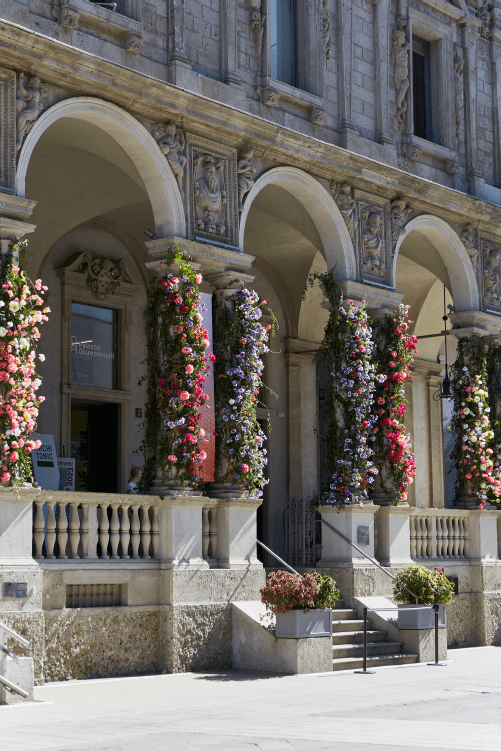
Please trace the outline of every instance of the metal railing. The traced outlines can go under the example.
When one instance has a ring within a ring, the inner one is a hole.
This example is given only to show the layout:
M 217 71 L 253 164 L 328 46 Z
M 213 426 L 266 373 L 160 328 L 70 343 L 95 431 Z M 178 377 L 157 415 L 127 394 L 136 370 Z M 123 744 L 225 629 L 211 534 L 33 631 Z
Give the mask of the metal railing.
M 8 638 L 12 638 L 24 646 L 29 648 L 31 643 L 0 620 L 0 683 L 5 689 L 18 694 L 25 698 L 29 698 L 29 693 L 19 686 L 8 679 L 2 674 L 5 666 L 5 657 L 18 661 L 19 657 L 8 649 L 6 643 Z

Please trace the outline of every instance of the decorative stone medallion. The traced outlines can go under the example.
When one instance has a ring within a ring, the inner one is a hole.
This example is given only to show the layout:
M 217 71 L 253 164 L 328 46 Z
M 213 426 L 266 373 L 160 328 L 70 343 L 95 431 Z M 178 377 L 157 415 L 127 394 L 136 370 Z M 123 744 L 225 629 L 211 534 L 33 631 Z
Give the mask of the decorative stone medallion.
M 188 133 L 186 141 L 187 167 L 187 216 L 189 237 L 234 247 L 238 247 L 238 199 L 237 150 Z

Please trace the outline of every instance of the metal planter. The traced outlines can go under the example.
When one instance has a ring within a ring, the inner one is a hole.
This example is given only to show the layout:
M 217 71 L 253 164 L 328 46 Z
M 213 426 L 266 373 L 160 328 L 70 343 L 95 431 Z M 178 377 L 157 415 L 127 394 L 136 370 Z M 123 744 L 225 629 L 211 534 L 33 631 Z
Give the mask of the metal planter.
M 291 638 L 296 639 L 303 638 L 332 636 L 332 609 L 311 609 L 306 611 L 300 610 L 292 610 L 285 613 L 280 613 L 276 615 L 276 638 Z
M 413 604 L 409 605 L 403 604 L 398 604 L 398 629 L 430 629 L 435 627 L 435 610 L 431 607 L 424 609 L 424 605 L 417 605 Z M 442 604 L 439 607 L 439 628 L 446 628 L 446 605 Z

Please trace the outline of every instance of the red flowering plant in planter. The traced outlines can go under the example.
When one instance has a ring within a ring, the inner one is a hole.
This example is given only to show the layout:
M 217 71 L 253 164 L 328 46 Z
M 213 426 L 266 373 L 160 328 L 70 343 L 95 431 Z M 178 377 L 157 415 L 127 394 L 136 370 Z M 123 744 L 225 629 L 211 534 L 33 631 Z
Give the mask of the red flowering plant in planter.
M 209 360 L 215 361 L 214 355 L 206 356 L 205 352 L 209 344 L 208 334 L 202 323 L 200 286 L 202 278 L 182 256 L 178 251 L 172 251 L 163 265 L 167 268 L 179 263 L 179 269 L 176 273 L 168 272 L 154 281 L 150 286 L 147 314 L 148 376 L 148 399 L 145 412 L 145 435 L 142 446 L 146 459 L 141 488 L 148 490 L 159 468 L 164 480 L 173 479 L 190 484 L 203 478 L 200 465 L 207 456 L 203 446 L 209 442 L 199 423 L 202 418 L 201 411 L 209 397 L 203 390 Z
M 265 586 L 260 589 L 261 599 L 266 606 L 267 612 L 275 615 L 293 610 L 303 610 L 333 608 L 339 596 L 339 591 L 336 587 L 334 579 L 325 574 L 321 574 L 315 571 L 306 574 L 302 577 L 286 571 L 276 571 L 269 575 Z
M 416 470 L 413 454 L 410 449 L 410 437 L 404 426 L 404 419 L 407 403 L 405 396 L 405 383 L 411 380 L 409 369 L 417 350 L 416 346 L 417 338 L 409 333 L 408 306 L 400 305 L 392 314 L 374 325 L 375 357 L 379 377 L 376 388 L 374 407 L 378 420 L 374 428 L 376 439 L 376 448 L 375 463 L 379 471 L 380 480 L 383 490 L 393 496 L 397 504 L 407 499 L 408 485 L 412 483 Z
M 0 256 L 0 437 L 0 479 L 3 484 L 14 485 L 34 480 L 30 455 L 32 450 L 40 447 L 40 441 L 31 440 L 29 436 L 35 429 L 40 404 L 44 401 L 44 397 L 36 394 L 42 382 L 35 371 L 36 348 L 41 335 L 37 326 L 47 320 L 48 307 L 43 308 L 43 296 L 47 289 L 39 279 L 31 283 L 20 266 L 19 256 L 26 249 L 27 241 L 12 244 L 7 253 Z M 40 362 L 46 358 L 39 354 Z

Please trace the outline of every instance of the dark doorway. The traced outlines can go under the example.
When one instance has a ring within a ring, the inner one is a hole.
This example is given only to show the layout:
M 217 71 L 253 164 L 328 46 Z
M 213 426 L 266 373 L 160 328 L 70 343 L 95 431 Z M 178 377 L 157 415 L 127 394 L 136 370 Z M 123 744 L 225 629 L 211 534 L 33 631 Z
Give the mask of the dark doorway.
M 75 490 L 80 491 L 118 493 L 119 435 L 120 404 L 101 402 L 90 400 L 73 399 L 71 409 L 71 457 L 76 458 L 75 477 Z

